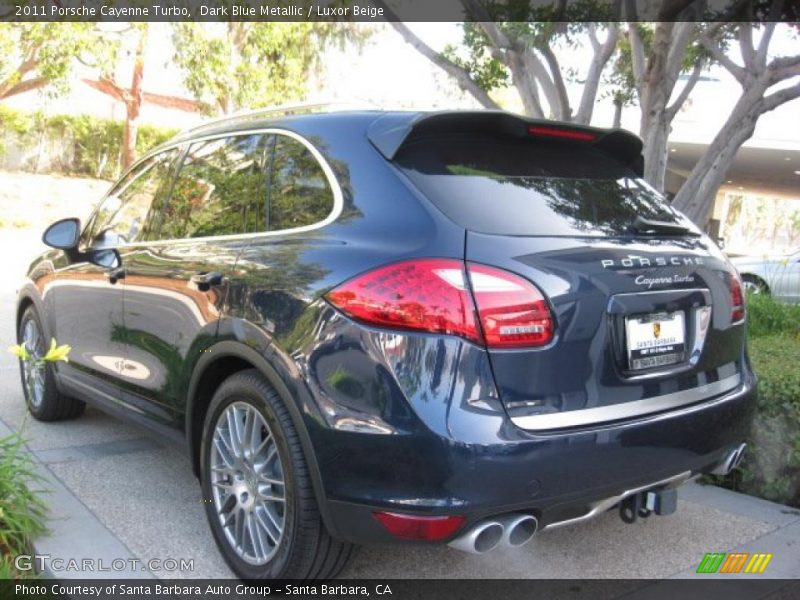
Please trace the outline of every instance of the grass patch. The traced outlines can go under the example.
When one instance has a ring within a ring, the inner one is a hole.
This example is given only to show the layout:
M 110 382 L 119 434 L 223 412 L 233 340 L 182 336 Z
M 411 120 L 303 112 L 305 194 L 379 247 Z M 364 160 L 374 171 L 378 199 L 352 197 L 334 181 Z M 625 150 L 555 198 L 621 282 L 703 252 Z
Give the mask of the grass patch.
M 791 304 L 777 301 L 773 297 L 763 294 L 749 295 L 747 299 L 748 323 L 748 335 L 752 339 L 768 336 L 776 336 L 800 338 L 800 304 Z
M 4 438 L 0 438 L 0 579 L 8 579 L 34 576 L 34 572 L 19 572 L 14 567 L 14 558 L 20 554 L 30 553 L 32 540 L 45 531 L 45 505 L 42 499 L 42 480 L 34 470 L 32 459 L 23 446 L 23 440 L 20 434 L 16 433 Z

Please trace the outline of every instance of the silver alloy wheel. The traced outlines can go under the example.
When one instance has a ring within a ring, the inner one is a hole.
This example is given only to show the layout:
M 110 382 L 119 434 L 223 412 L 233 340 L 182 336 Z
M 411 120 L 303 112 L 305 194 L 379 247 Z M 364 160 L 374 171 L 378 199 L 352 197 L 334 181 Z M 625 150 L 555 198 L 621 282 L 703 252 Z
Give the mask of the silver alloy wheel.
M 246 562 L 253 565 L 263 565 L 271 559 L 279 547 L 285 529 L 286 509 L 285 486 L 282 463 L 274 437 L 264 418 L 256 408 L 246 402 L 234 402 L 221 413 L 216 422 L 210 452 L 210 473 L 213 503 L 224 533 L 231 547 Z
M 39 408 L 43 401 L 45 385 L 45 367 L 34 360 L 22 361 L 23 374 L 26 392 L 31 405 L 35 408 Z M 44 354 L 44 341 L 36 321 L 31 318 L 23 323 L 22 336 L 22 344 L 31 356 L 39 360 Z

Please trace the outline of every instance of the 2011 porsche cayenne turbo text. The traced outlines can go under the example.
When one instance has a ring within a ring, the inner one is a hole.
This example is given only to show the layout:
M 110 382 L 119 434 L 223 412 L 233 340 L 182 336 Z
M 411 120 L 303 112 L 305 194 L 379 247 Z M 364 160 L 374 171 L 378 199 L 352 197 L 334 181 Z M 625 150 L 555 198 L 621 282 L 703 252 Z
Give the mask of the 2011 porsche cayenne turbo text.
M 87 402 L 146 427 L 186 448 L 196 473 L 213 539 L 233 571 L 243 578 L 332 578 L 342 569 L 358 544 L 445 544 L 475 554 L 525 544 L 540 530 L 577 524 L 616 506 L 625 521 L 675 512 L 677 487 L 702 473 L 728 473 L 741 458 L 754 405 L 756 385 L 746 350 L 744 297 L 738 273 L 710 240 L 641 179 L 641 141 L 627 132 L 532 120 L 502 112 L 308 112 L 284 114 L 266 112 L 220 120 L 180 135 L 142 158 L 109 191 L 85 224 L 70 218 L 51 225 L 43 239 L 53 248 L 34 260 L 18 295 L 17 336 L 34 356 L 44 353 L 52 338 L 72 347 L 69 361 L 38 368 L 33 360 L 20 363 L 25 399 L 34 418 L 49 421 L 79 417 Z

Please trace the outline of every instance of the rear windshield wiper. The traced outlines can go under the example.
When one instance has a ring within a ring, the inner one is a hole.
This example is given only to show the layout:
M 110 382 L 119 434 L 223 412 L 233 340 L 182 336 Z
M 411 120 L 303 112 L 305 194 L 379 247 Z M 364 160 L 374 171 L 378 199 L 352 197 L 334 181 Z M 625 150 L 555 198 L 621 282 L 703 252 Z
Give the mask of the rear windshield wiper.
M 647 219 L 637 215 L 630 227 L 635 233 L 657 235 L 657 234 L 672 235 L 685 235 L 697 237 L 701 235 L 688 227 L 677 223 Z

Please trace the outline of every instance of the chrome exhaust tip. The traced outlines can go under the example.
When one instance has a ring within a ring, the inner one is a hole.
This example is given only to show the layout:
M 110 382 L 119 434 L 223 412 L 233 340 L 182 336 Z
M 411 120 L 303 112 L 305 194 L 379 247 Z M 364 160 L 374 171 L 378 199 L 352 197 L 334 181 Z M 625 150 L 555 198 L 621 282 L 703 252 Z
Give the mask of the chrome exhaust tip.
M 711 472 L 711 474 L 722 476 L 725 476 L 738 467 L 742 460 L 746 449 L 746 444 L 742 443 L 727 454 L 723 459 Z
M 492 550 L 498 546 L 503 539 L 504 533 L 504 527 L 496 520 L 489 519 L 479 522 L 464 533 L 452 541 L 447 545 L 453 548 L 466 552 L 476 554 L 483 554 Z
M 744 442 L 737 447 L 735 460 L 730 470 L 732 470 L 738 467 L 741 463 L 744 457 L 747 445 Z
M 498 520 L 504 529 L 502 543 L 511 547 L 520 547 L 528 543 L 534 536 L 538 528 L 538 520 L 533 516 L 529 514 L 519 513 L 513 513 L 502 516 Z

